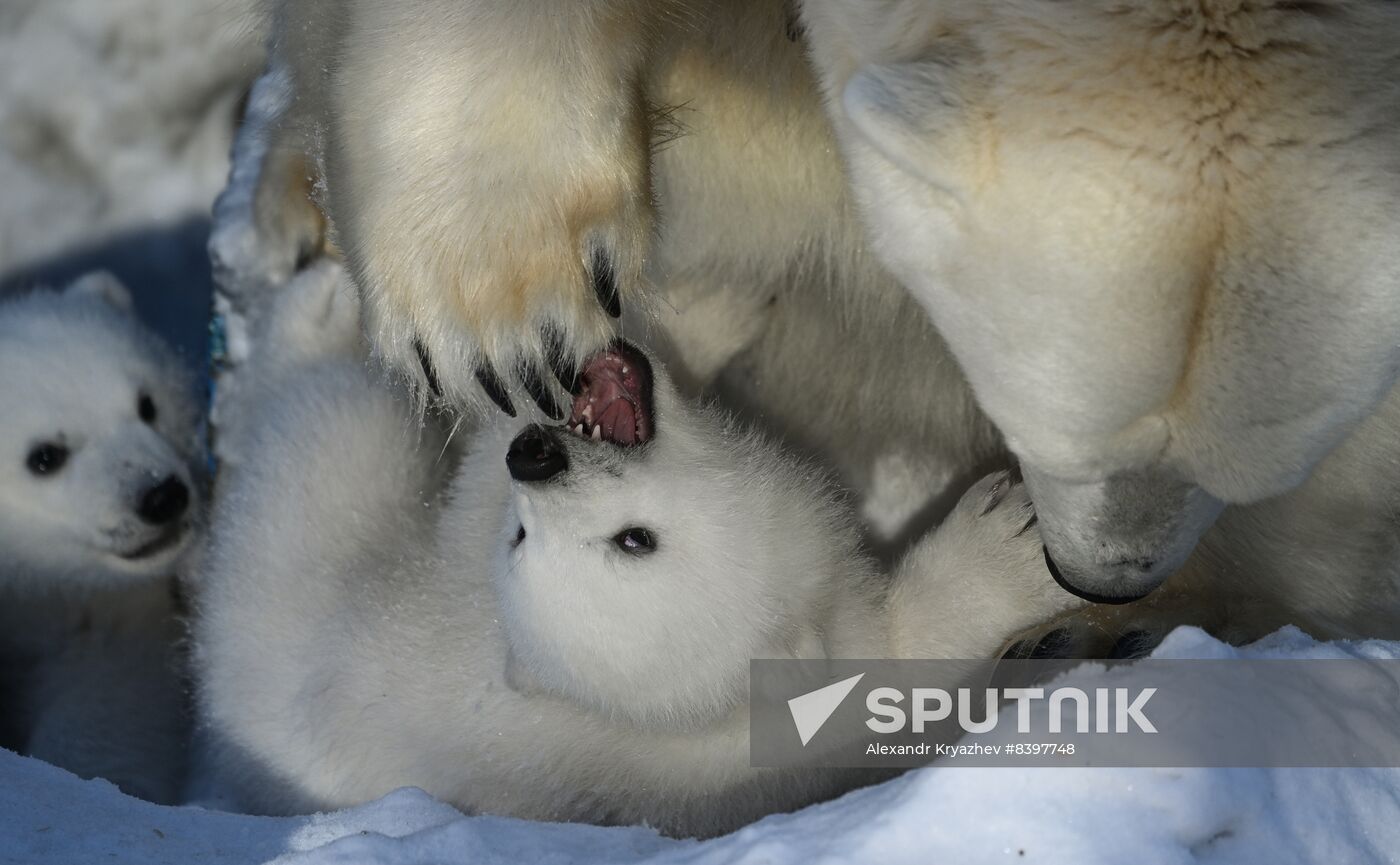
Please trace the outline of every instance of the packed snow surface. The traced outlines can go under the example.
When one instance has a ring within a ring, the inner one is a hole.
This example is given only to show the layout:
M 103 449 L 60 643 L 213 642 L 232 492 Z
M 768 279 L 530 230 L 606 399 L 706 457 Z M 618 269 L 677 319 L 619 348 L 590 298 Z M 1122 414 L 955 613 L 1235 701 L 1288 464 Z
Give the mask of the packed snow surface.
M 1400 769 L 974 769 L 936 765 L 794 814 L 774 815 L 732 835 L 703 842 L 662 838 L 648 829 L 546 824 L 462 814 L 414 789 L 402 789 L 364 806 L 329 814 L 290 818 L 240 816 L 192 807 L 160 807 L 128 798 L 103 781 L 87 782 L 35 761 L 0 752 L 0 863 L 261 863 L 396 865 L 403 863 L 613 863 L 767 863 L 1036 863 L 1107 865 L 1210 862 L 1246 865 L 1381 863 L 1400 861 Z M 1317 643 L 1291 628 L 1242 650 L 1225 646 L 1195 628 L 1177 630 L 1154 654 L 1159 658 L 1400 658 L 1398 643 Z M 1076 675 L 1096 676 L 1092 666 Z

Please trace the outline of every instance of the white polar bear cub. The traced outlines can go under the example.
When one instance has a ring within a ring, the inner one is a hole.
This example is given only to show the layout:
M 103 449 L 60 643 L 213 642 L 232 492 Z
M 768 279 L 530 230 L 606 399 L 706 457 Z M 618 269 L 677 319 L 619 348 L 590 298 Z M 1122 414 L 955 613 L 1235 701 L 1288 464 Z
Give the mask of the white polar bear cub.
M 0 721 L 6 745 L 88 777 L 100 776 L 143 798 L 169 803 L 178 799 L 185 746 L 183 688 L 176 647 L 174 570 L 197 537 L 198 406 L 192 377 L 173 352 L 137 323 L 125 288 L 105 272 L 85 277 L 62 293 L 40 290 L 0 303 L 0 569 Z
M 417 424 L 408 400 L 376 383 L 360 361 L 342 357 L 311 358 L 251 408 L 247 456 L 215 504 L 208 568 L 194 628 L 200 711 L 222 794 L 254 812 L 291 812 L 346 806 L 412 784 L 468 810 L 537 819 L 648 824 L 677 835 L 711 834 L 845 790 L 865 776 L 756 770 L 748 766 L 748 674 L 750 658 L 928 656 L 989 657 L 1015 632 L 1063 612 L 1072 599 L 1047 579 L 1027 497 L 1002 474 L 978 483 L 939 531 L 915 548 L 890 586 L 859 553 L 854 517 L 819 473 L 714 411 L 680 399 L 664 370 L 627 344 L 615 343 L 584 363 L 569 419 L 561 427 L 509 424 L 477 431 L 459 466 L 447 465 L 442 431 Z M 289 295 L 328 284 L 313 273 L 290 284 Z

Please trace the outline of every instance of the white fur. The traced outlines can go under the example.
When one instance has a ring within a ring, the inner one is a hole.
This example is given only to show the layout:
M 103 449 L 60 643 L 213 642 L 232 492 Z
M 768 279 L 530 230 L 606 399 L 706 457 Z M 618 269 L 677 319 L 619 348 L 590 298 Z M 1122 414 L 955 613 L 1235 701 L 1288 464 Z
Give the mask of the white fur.
M 454 465 L 434 420 L 420 426 L 408 401 L 374 382 L 362 363 L 330 356 L 308 359 L 276 389 L 251 403 L 253 447 L 217 502 L 206 584 L 195 629 L 201 710 L 221 780 L 245 808 L 277 812 L 338 807 L 413 784 L 468 810 L 541 819 L 648 823 L 672 834 L 710 834 L 847 789 L 867 776 L 841 772 L 784 773 L 748 767 L 748 665 L 751 658 L 860 657 L 937 653 L 957 657 L 990 657 L 1013 633 L 1063 612 L 1074 601 L 1047 580 L 1026 495 L 1003 475 L 976 486 L 943 530 L 922 542 L 894 580 L 895 604 L 860 549 L 852 515 L 819 472 L 711 410 L 681 398 L 660 366 L 655 369 L 655 435 L 646 445 L 626 450 L 559 432 L 570 468 L 547 483 L 512 483 L 503 457 L 520 424 L 501 421 L 476 432 L 460 465 Z M 658 542 L 650 555 L 628 555 L 612 539 L 631 526 L 648 528 Z M 309 274 L 288 287 L 321 295 L 329 284 Z
M 519 360 L 538 362 L 537 325 L 557 321 L 577 354 L 600 340 L 605 326 L 585 282 L 594 238 L 616 256 L 626 307 L 648 308 L 665 329 L 684 328 L 687 311 L 704 334 L 679 338 L 706 370 L 755 345 L 746 398 L 766 405 L 777 391 L 816 392 L 831 379 L 800 372 L 869 345 L 900 347 L 871 371 L 925 375 L 927 400 L 898 397 L 928 411 L 894 418 L 890 398 L 846 413 L 807 399 L 774 420 L 842 469 L 843 477 L 879 503 L 893 491 L 863 486 L 907 463 L 931 492 L 992 451 L 975 410 L 963 439 L 933 408 L 966 403 L 964 384 L 935 337 L 911 338 L 907 301 L 868 259 L 853 213 L 859 205 L 875 252 L 933 317 L 1025 469 L 1061 569 L 1090 589 L 1131 596 L 1179 567 L 1224 503 L 1249 503 L 1296 488 L 1390 391 L 1397 364 L 1400 121 L 1394 4 L 1378 0 L 1206 0 L 947 2 L 936 0 L 804 0 L 800 5 L 816 81 L 787 37 L 782 0 L 516 4 L 284 0 L 274 62 L 293 69 L 298 98 L 283 119 L 282 153 L 310 154 L 326 187 L 320 201 L 368 299 L 378 348 L 413 371 L 412 337 L 428 345 L 452 400 L 469 401 L 476 364 L 489 358 L 511 382 Z M 828 301 L 844 312 L 782 362 L 767 343 L 786 334 L 785 301 L 804 313 Z M 893 524 L 920 504 L 906 495 L 872 519 Z M 835 406 L 868 398 L 836 379 Z M 715 305 L 731 307 L 736 324 L 717 330 Z M 301 234 L 319 232 L 318 215 L 306 207 Z M 909 453 L 900 436 L 939 442 Z M 646 138 L 668 142 L 645 159 Z
M 171 803 L 178 797 L 183 750 L 183 714 L 173 591 L 176 565 L 198 537 L 197 408 L 192 377 L 171 351 L 135 321 L 126 289 L 106 273 L 84 277 L 63 293 L 41 290 L 0 303 L 0 561 L 0 659 L 18 691 L 6 703 L 4 720 L 17 738 L 9 744 L 87 777 L 104 776 L 136 795 Z M 136 514 L 140 500 L 152 487 L 174 476 L 190 490 L 191 506 L 179 520 L 165 526 L 149 525 Z M 48 474 L 35 475 L 27 465 L 29 454 L 41 443 L 58 443 L 69 451 L 65 464 Z M 150 397 L 157 411 L 153 422 L 142 421 L 137 408 L 141 393 Z M 170 536 L 171 543 L 147 555 L 131 557 L 143 547 Z

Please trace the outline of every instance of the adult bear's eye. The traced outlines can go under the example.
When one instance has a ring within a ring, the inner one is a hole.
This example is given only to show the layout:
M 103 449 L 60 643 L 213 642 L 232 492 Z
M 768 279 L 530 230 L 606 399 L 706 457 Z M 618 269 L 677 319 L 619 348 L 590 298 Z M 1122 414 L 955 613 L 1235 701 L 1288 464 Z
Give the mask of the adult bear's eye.
M 65 464 L 69 456 L 69 450 L 62 445 L 50 442 L 37 445 L 30 452 L 26 460 L 26 466 L 31 473 L 36 476 L 48 476 L 57 473 Z
M 157 417 L 157 408 L 154 401 L 148 394 L 143 393 L 139 395 L 137 405 L 139 418 L 145 423 L 149 425 L 154 423 Z
M 614 543 L 622 550 L 631 554 L 638 555 L 649 553 L 656 550 L 656 541 L 654 535 L 647 529 L 640 527 L 632 527 L 619 532 L 613 539 Z

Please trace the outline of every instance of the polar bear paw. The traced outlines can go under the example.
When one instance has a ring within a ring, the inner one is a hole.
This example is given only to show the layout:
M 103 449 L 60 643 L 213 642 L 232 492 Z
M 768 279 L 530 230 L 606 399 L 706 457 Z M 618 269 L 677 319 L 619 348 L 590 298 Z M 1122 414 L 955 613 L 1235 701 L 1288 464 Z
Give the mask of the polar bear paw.
M 1060 588 L 1053 580 L 1044 559 L 1043 541 L 1037 527 L 1038 518 L 1028 492 L 1015 470 L 1003 470 L 982 478 L 967 491 L 937 533 L 946 542 L 956 538 L 957 548 L 955 558 L 983 594 L 997 596 L 990 604 L 994 607 L 1004 607 L 1010 619 L 1023 619 L 1027 625 L 1048 620 L 1084 607 L 1084 602 Z
M 509 416 L 536 404 L 548 417 L 559 418 L 579 362 L 609 340 L 623 307 L 642 297 L 643 271 L 652 230 L 645 173 L 623 154 L 562 157 L 550 152 L 496 158 L 498 171 L 481 159 L 472 172 L 460 172 L 449 182 L 428 171 L 421 188 L 408 178 L 400 188 L 357 197 L 360 206 L 336 214 L 338 237 L 365 304 L 366 332 L 378 353 L 422 392 L 456 407 L 485 407 L 483 395 Z
M 353 357 L 363 352 L 360 322 L 360 303 L 343 267 L 332 259 L 321 259 L 299 272 L 285 285 L 277 289 L 274 299 L 266 311 L 266 331 L 260 344 L 263 351 L 276 355 L 281 365 L 288 366 L 334 357 Z

